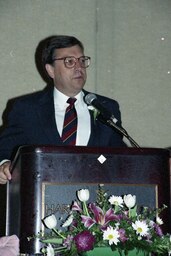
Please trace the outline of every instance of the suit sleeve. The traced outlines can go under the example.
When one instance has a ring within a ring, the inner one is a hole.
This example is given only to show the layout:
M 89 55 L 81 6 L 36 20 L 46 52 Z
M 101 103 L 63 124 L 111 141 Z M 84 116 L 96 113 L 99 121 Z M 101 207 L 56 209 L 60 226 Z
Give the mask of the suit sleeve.
M 25 115 L 25 111 L 23 108 L 22 104 L 19 104 L 17 101 L 13 106 L 12 110 L 9 113 L 7 117 L 7 122 L 6 126 L 2 132 L 0 136 L 0 161 L 4 159 L 9 159 L 11 160 L 16 152 L 16 151 L 20 145 L 22 145 L 26 144 L 26 140 L 27 141 L 24 133 L 23 120 L 23 115 Z

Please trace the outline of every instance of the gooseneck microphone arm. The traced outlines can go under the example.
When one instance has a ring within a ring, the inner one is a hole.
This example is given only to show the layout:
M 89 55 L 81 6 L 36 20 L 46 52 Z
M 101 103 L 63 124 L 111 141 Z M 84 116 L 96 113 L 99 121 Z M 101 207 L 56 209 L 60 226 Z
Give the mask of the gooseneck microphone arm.
M 134 141 L 136 140 L 133 140 L 133 139 L 128 133 L 125 129 L 118 126 L 111 120 L 107 120 L 106 123 L 111 127 L 115 129 L 116 129 L 130 141 L 131 145 L 136 147 L 139 148 L 141 147 Z
M 124 128 L 119 126 L 116 124 L 118 120 L 116 119 L 112 113 L 111 113 L 105 108 L 102 105 L 97 99 L 96 95 L 91 93 L 90 93 L 86 95 L 84 99 L 86 103 L 86 104 L 91 105 L 99 111 L 98 120 L 112 128 L 117 130 L 118 131 L 124 136 L 128 139 L 132 146 L 134 146 L 138 148 L 140 148 L 140 147 L 133 139 Z

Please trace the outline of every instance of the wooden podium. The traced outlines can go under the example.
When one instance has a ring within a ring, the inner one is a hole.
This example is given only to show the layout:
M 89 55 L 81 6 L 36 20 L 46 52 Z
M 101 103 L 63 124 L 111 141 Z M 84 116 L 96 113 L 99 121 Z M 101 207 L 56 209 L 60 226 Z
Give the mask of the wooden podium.
M 12 173 L 12 180 L 7 187 L 7 212 L 6 235 L 17 234 L 20 238 L 21 253 L 32 255 L 39 252 L 41 245 L 37 239 L 28 241 L 27 237 L 37 234 L 43 227 L 41 219 L 46 215 L 53 212 L 59 216 L 63 213 L 67 213 L 68 205 L 76 198 L 75 191 L 82 188 L 90 188 L 90 193 L 96 189 L 98 184 L 104 184 L 111 194 L 120 195 L 131 193 L 137 195 L 137 203 L 151 207 L 161 207 L 164 203 L 169 207 L 164 212 L 163 217 L 166 222 L 164 227 L 165 231 L 169 231 L 170 227 L 169 218 L 170 220 L 170 198 L 169 163 L 169 151 L 164 149 L 142 148 L 143 149 L 129 148 L 124 149 L 110 148 L 67 147 L 37 146 L 25 146 L 20 148 L 13 163 Z

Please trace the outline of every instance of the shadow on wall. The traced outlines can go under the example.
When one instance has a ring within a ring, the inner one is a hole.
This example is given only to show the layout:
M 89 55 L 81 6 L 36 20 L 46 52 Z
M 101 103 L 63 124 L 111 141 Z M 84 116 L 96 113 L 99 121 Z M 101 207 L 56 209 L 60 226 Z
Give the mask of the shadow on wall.
M 45 38 L 39 42 L 36 48 L 35 53 L 35 57 L 34 55 L 36 67 L 38 72 L 43 80 L 44 80 L 46 84 L 45 88 L 43 88 L 43 90 L 47 89 L 49 86 L 53 86 L 52 80 L 48 75 L 43 64 L 42 60 L 42 56 L 43 50 L 49 39 L 53 38 L 56 35 L 53 35 L 46 38 Z M 2 115 L 2 121 L 3 123 L 1 127 L 0 125 L 0 134 L 2 133 L 5 128 L 6 128 L 8 124 L 8 120 L 7 120 L 8 115 L 11 110 L 14 103 L 14 102 L 18 97 L 15 97 L 16 98 L 9 99 L 7 102 L 7 104 L 4 111 Z M 28 93 L 31 94 L 35 94 L 33 93 Z M 21 97 L 23 96 L 18 96 Z

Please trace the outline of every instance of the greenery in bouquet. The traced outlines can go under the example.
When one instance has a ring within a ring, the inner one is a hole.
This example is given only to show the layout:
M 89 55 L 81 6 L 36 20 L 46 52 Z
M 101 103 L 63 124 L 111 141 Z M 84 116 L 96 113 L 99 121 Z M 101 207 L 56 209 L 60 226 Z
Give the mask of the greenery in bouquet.
M 122 196 L 108 196 L 102 184 L 98 186 L 96 202 L 88 203 L 89 199 L 89 189 L 82 189 L 77 192 L 78 201 L 74 201 L 71 206 L 71 210 L 69 215 L 64 223 L 61 223 L 61 230 L 56 230 L 57 220 L 54 214 L 49 215 L 43 219 L 43 222 L 46 227 L 52 230 L 51 234 L 46 236 L 40 237 L 41 241 L 47 245 L 42 250 L 47 256 L 53 256 L 59 253 L 62 255 L 72 256 L 80 254 L 83 252 L 89 251 L 96 247 L 109 246 L 114 251 L 118 251 L 121 256 L 123 250 L 126 256 L 129 251 L 135 248 L 139 251 L 143 251 L 149 253 L 155 253 L 158 255 L 162 255 L 171 251 L 171 239 L 170 234 L 164 235 L 161 228 L 163 221 L 159 216 L 161 212 L 166 206 L 161 209 L 152 210 L 147 207 L 138 207 L 136 203 L 136 196 L 130 194 Z

